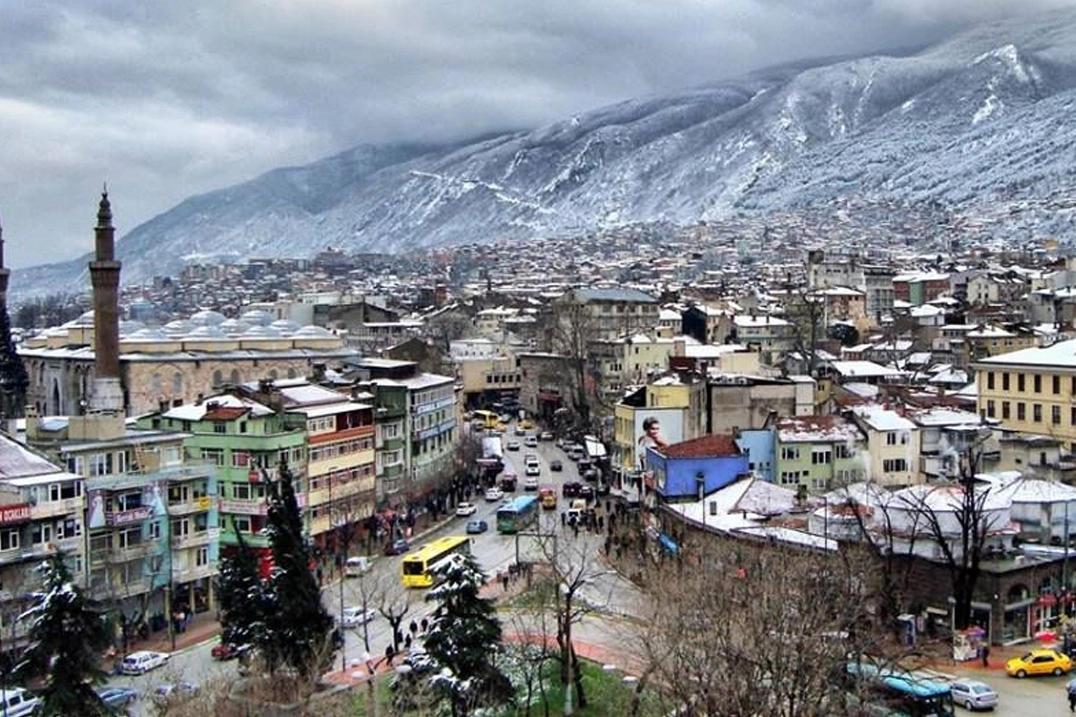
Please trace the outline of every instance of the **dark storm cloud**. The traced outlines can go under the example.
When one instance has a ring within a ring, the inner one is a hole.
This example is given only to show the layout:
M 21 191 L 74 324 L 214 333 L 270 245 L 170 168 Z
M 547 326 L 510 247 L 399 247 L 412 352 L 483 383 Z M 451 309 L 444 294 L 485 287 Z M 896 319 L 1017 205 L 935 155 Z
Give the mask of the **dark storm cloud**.
M 923 45 L 975 22 L 1076 4 L 1076 0 L 789 0 L 365 0 L 141 0 L 87 0 L 83 2 L 5 3 L 0 28 L 0 199 L 9 263 L 18 266 L 69 258 L 88 250 L 96 196 L 102 180 L 109 180 L 121 234 L 190 195 L 237 182 L 279 165 L 304 163 L 363 142 L 463 138 L 497 130 L 533 127 L 636 95 L 676 91 L 788 60 Z

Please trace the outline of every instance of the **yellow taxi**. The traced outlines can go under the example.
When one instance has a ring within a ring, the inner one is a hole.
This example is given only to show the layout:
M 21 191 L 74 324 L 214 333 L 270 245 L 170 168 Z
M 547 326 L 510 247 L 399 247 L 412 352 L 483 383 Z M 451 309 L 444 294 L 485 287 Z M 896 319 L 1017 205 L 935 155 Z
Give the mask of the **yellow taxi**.
M 1069 672 L 1072 668 L 1072 661 L 1068 656 L 1053 649 L 1034 649 L 1022 656 L 1010 659 L 1006 663 L 1005 668 L 1008 675 L 1019 678 L 1034 675 L 1053 675 L 1058 676 Z
M 519 424 L 520 428 L 525 430 L 529 430 L 533 428 L 534 424 L 528 419 L 524 419 Z

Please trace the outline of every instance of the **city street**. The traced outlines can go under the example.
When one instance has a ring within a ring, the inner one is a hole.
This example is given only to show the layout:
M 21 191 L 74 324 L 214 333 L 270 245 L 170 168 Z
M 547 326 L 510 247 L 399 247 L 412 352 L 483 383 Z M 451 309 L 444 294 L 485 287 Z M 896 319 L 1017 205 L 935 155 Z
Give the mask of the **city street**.
M 590 555 L 586 573 L 593 576 L 578 593 L 582 600 L 613 613 L 630 614 L 637 610 L 639 591 L 634 585 L 611 571 L 605 571 L 596 556 L 603 535 L 581 531 L 577 539 L 571 530 L 561 527 L 560 513 L 567 508 L 567 500 L 560 495 L 566 481 L 581 481 L 576 465 L 553 441 L 539 441 L 538 446 L 503 452 L 507 469 L 521 477 L 516 492 L 506 494 L 506 500 L 516 496 L 538 493 L 523 491 L 524 458 L 529 452 L 537 455 L 541 465 L 540 487 L 554 487 L 558 498 L 558 510 L 540 510 L 538 528 L 544 532 L 558 535 L 558 550 L 573 550 Z M 323 599 L 331 614 L 338 617 L 341 607 L 341 587 L 344 606 L 361 606 L 364 586 L 371 599 L 384 592 L 403 597 L 411 602 L 401 630 L 406 634 L 411 620 L 418 622 L 431 613 L 434 606 L 424 600 L 426 591 L 404 589 L 400 582 L 400 556 L 378 556 L 374 558 L 371 570 L 364 576 L 328 583 L 323 590 Z M 215 662 L 210 654 L 212 644 L 202 644 L 174 654 L 168 666 L 140 676 L 120 676 L 111 678 L 108 684 L 132 687 L 144 697 L 132 707 L 132 714 L 139 716 L 153 714 L 147 697 L 158 685 L 182 679 L 205 686 L 235 677 L 236 662 Z M 446 524 L 419 539 L 413 547 L 447 535 L 462 535 L 469 520 L 480 519 L 488 522 L 489 530 L 473 537 L 472 552 L 493 583 L 497 573 L 517 561 L 517 537 L 496 532 L 496 510 L 503 502 L 488 503 L 481 492 L 470 499 L 478 508 L 472 516 L 451 518 Z M 383 616 L 379 615 L 366 625 L 346 629 L 344 652 L 337 655 L 333 669 L 365 659 L 367 637 L 370 656 L 376 660 L 384 657 L 385 648 L 391 641 L 391 629 Z M 614 645 L 622 644 L 620 631 L 603 630 L 595 618 L 588 618 L 587 626 L 580 628 Z M 556 458 L 563 463 L 563 471 L 551 472 L 549 463 Z M 514 422 L 502 441 L 524 439 L 514 435 Z M 367 604 L 376 608 L 376 599 Z M 581 632 L 579 639 L 588 639 Z

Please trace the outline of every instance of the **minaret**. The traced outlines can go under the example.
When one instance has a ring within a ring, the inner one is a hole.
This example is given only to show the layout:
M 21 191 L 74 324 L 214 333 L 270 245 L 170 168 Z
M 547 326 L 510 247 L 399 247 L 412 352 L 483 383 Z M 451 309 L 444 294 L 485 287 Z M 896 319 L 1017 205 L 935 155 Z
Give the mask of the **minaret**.
M 95 230 L 95 259 L 89 263 L 93 291 L 95 376 L 90 404 L 91 411 L 123 415 L 124 408 L 119 361 L 119 318 L 118 289 L 121 265 L 115 258 L 114 247 L 114 231 L 111 209 L 106 188 L 103 192 L 99 205 Z
M 4 266 L 3 243 L 3 230 L 0 224 L 0 419 L 11 421 L 24 415 L 28 378 L 23 362 L 17 352 L 11 333 L 10 317 L 8 311 L 6 297 L 10 275 L 10 270 Z

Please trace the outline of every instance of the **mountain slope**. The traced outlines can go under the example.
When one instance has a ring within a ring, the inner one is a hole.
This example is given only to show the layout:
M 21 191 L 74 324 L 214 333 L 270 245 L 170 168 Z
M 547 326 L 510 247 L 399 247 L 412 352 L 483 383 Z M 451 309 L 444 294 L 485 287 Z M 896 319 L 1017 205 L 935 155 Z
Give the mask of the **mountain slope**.
M 733 211 L 771 211 L 825 203 L 849 195 L 913 202 L 935 200 L 966 210 L 999 193 L 1032 197 L 1072 187 L 1076 126 L 1067 121 L 1076 103 L 1076 13 L 1066 11 L 979 27 L 919 52 L 787 65 L 679 93 L 630 100 L 527 132 L 516 132 L 455 145 L 406 145 L 358 148 L 302 167 L 275 170 L 246 183 L 192 198 L 131 231 L 117 247 L 128 282 L 175 270 L 185 261 L 215 261 L 253 256 L 305 256 L 329 245 L 350 250 L 396 251 L 466 242 L 558 235 L 632 222 L 716 220 Z M 82 260 L 15 273 L 13 288 L 54 275 L 70 282 L 85 268 Z

